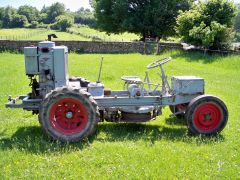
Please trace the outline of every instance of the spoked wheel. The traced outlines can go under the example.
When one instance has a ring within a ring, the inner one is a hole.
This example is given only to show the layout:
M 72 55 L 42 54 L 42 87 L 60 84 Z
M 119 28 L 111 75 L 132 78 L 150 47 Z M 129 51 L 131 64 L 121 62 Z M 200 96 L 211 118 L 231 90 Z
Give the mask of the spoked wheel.
M 171 106 L 173 105 L 169 106 L 170 111 L 174 114 L 174 113 L 178 113 L 180 114 L 176 114 L 176 117 L 179 118 L 183 118 L 185 114 L 185 112 L 188 106 L 188 103 L 184 103 L 186 104 L 181 104 L 173 106 Z M 180 111 L 181 113 L 179 113 Z
M 79 141 L 93 133 L 95 128 L 98 121 L 98 111 L 96 103 L 88 93 L 78 89 L 62 88 L 58 88 L 48 94 L 47 94 L 42 103 L 40 108 L 39 119 L 43 129 L 49 136 L 55 140 L 58 140 L 64 142 L 74 142 Z
M 189 105 L 186 111 L 185 117 L 187 121 L 189 130 L 191 133 L 196 134 L 214 135 L 219 133 L 223 130 L 227 123 L 228 119 L 228 111 L 226 106 L 223 101 L 218 98 L 218 97 L 207 95 L 202 95 L 192 100 Z

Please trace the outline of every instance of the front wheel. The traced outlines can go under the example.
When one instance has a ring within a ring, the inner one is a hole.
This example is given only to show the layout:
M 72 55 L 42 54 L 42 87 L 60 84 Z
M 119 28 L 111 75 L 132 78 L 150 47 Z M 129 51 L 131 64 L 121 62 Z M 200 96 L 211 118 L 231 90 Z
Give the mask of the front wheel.
M 57 140 L 64 142 L 74 142 L 79 141 L 86 137 L 87 137 L 93 133 L 97 124 L 99 116 L 96 102 L 92 98 L 89 93 L 78 89 L 73 89 L 65 87 L 63 88 L 58 88 L 54 90 L 48 94 L 46 96 L 42 102 L 40 107 L 39 120 L 41 125 L 43 129 L 52 139 Z
M 228 111 L 226 106 L 222 100 L 217 97 L 209 95 L 204 95 L 197 97 L 191 101 L 187 108 L 185 115 L 185 116 L 188 126 L 189 131 L 194 134 L 213 135 L 215 135 L 219 133 L 223 130 L 227 123 L 228 119 Z

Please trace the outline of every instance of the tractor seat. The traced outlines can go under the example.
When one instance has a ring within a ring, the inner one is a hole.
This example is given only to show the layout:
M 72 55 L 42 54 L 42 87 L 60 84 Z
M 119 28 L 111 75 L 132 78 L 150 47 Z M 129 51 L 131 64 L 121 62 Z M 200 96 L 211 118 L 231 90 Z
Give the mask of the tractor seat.
M 124 81 L 125 81 L 126 84 L 139 84 L 143 83 L 141 79 L 139 78 L 141 77 L 135 76 L 124 76 L 120 78 Z

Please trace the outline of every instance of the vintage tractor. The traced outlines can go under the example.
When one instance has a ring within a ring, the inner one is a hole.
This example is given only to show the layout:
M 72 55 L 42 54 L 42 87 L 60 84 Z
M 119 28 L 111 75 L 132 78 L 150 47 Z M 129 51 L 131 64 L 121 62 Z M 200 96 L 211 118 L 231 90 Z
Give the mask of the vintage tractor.
M 172 76 L 170 85 L 163 69 L 163 65 L 172 59 L 169 57 L 153 62 L 147 66 L 148 70 L 155 68 L 159 68 L 161 72 L 160 75 L 161 82 L 155 84 L 150 82 L 149 76 L 147 71 L 144 80 L 134 76 L 126 76 L 122 77 L 124 84 L 124 89 L 115 91 L 106 89 L 100 81 L 102 62 L 100 68 L 99 77 L 97 82 L 92 82 L 80 77 L 68 78 L 68 48 L 64 46 L 55 46 L 55 43 L 50 40 L 53 35 L 49 35 L 49 40 L 40 42 L 37 47 L 24 47 L 26 74 L 31 81 L 30 85 L 32 90 L 28 95 L 20 96 L 16 98 L 9 97 L 9 101 L 5 106 L 9 108 L 21 108 L 25 110 L 31 111 L 39 116 L 39 121 L 43 129 L 52 139 L 64 142 L 74 142 L 79 141 L 93 134 L 98 122 L 106 121 L 111 122 L 125 122 L 138 123 L 150 121 L 161 115 L 162 107 L 169 106 L 173 114 L 170 116 L 184 117 L 187 122 L 188 129 L 192 134 L 211 135 L 215 135 L 223 130 L 228 120 L 228 111 L 226 106 L 222 100 L 215 96 L 209 95 L 204 95 L 204 79 L 193 76 Z

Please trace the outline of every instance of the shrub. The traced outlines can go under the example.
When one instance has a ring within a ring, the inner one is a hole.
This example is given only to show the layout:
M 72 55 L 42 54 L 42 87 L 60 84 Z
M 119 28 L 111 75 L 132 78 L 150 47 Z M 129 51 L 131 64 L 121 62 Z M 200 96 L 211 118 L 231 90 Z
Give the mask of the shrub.
M 235 25 L 234 23 L 235 29 L 238 33 L 239 31 L 240 33 L 240 10 L 239 10 L 237 15 L 235 19 Z
M 56 18 L 56 23 L 54 23 L 51 27 L 51 28 L 60 30 L 61 31 L 65 31 L 72 26 L 74 22 L 72 17 L 67 16 L 63 15 L 59 16 Z
M 234 37 L 233 28 L 233 18 L 235 17 L 235 13 L 236 9 L 233 3 L 225 0 L 210 0 L 205 2 L 201 1 L 194 5 L 193 5 L 192 9 L 188 11 L 182 12 L 180 14 L 177 18 L 177 24 L 176 29 L 178 33 L 182 38 L 183 41 L 196 45 L 206 47 L 204 48 L 222 49 L 228 47 L 228 44 L 232 42 Z
M 240 42 L 240 33 L 236 33 L 236 37 L 235 35 L 236 38 L 236 42 Z
M 15 28 L 16 27 L 21 27 L 19 28 L 23 27 L 28 24 L 28 21 L 26 17 L 27 16 L 15 14 L 12 19 L 11 23 L 11 27 Z
M 32 21 L 30 26 L 28 27 L 33 28 L 38 28 L 39 23 L 36 21 Z
M 38 28 L 42 28 L 46 29 L 50 27 L 49 26 L 48 24 L 40 23 L 38 24 Z

